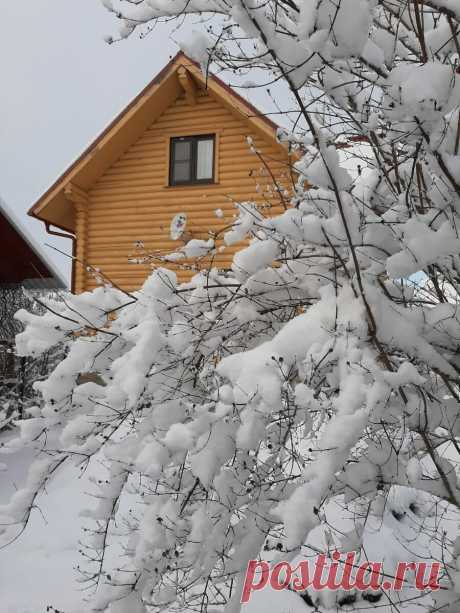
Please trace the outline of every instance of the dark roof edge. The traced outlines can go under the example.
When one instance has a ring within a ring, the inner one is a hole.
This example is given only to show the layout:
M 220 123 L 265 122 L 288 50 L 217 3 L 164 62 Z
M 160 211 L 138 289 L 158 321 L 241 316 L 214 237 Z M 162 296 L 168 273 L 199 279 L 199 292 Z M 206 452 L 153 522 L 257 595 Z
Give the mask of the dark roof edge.
M 64 280 L 60 272 L 50 260 L 46 256 L 42 248 L 39 244 L 22 226 L 14 213 L 0 196 L 0 213 L 6 218 L 8 222 L 22 239 L 35 254 L 49 273 L 49 277 L 26 280 L 29 286 L 33 284 L 50 289 L 53 281 L 55 282 L 53 286 L 56 289 L 67 289 L 67 285 Z

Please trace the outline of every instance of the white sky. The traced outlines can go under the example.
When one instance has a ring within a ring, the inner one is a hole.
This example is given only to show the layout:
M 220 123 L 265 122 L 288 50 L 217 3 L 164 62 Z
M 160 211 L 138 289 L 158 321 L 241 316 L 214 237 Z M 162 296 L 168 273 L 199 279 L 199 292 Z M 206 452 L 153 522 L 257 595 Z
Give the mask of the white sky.
M 142 41 L 136 36 L 110 47 L 103 40 L 104 35 L 114 33 L 117 21 L 100 5 L 99 0 L 34 0 L 27 2 L 16 0 L 0 0 L 2 30 L 0 39 L 0 193 L 22 222 L 41 244 L 50 243 L 70 252 L 70 241 L 55 239 L 47 235 L 41 223 L 27 216 L 26 212 L 34 202 L 112 119 L 153 77 L 179 48 L 169 36 L 170 27 L 164 26 Z M 48 255 L 62 271 L 68 281 L 70 266 L 66 258 L 47 248 Z M 187 35 L 181 31 L 181 41 Z
M 103 41 L 105 34 L 117 34 L 118 22 L 97 0 L 0 0 L 0 16 L 2 27 L 0 38 L 0 194 L 23 224 L 41 245 L 52 244 L 70 254 L 70 241 L 48 236 L 42 223 L 25 215 L 28 209 L 84 149 L 177 52 L 181 41 L 191 42 L 193 31 L 201 28 L 192 16 L 185 27 L 176 32 L 173 23 L 159 25 L 149 36 L 141 40 L 138 35 L 110 46 Z M 70 259 L 46 247 L 45 251 L 61 271 L 70 282 Z M 275 110 L 266 94 L 264 85 L 260 90 L 249 90 L 249 98 L 266 109 Z M 272 92 L 289 107 L 289 100 L 276 85 Z M 263 75 L 256 75 L 260 82 L 264 81 Z M 275 114 L 275 122 L 281 118 Z

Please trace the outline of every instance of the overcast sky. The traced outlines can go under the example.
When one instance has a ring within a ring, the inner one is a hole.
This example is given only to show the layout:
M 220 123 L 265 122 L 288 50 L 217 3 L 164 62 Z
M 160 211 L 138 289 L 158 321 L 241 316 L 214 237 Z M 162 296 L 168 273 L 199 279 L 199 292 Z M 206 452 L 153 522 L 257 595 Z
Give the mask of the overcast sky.
M 110 47 L 103 40 L 104 35 L 116 32 L 116 22 L 97 0 L 32 0 L 26 3 L 15 0 L 0 0 L 2 30 L 0 39 L 0 193 L 26 227 L 41 244 L 50 243 L 57 245 L 69 252 L 69 241 L 60 241 L 47 235 L 41 223 L 27 216 L 26 212 L 35 201 L 110 121 L 155 75 L 178 49 L 170 34 L 171 27 L 163 26 L 141 41 L 137 36 Z M 48 255 L 69 279 L 69 268 L 67 259 L 47 248 Z M 188 33 L 182 31 L 178 38 L 185 39 Z
M 67 167 L 106 126 L 143 88 L 179 49 L 179 42 L 191 42 L 194 30 L 200 29 L 196 18 L 191 17 L 185 26 L 177 31 L 174 23 L 160 25 L 148 36 L 141 40 L 138 35 L 110 46 L 104 42 L 104 36 L 117 33 L 118 21 L 96 0 L 0 0 L 0 12 L 2 27 L 0 40 L 0 195 L 14 211 L 21 222 L 40 244 L 50 243 L 70 253 L 70 241 L 48 236 L 42 223 L 27 216 L 26 212 Z M 47 254 L 70 282 L 70 260 L 45 246 Z M 264 87 L 258 90 L 249 90 L 249 98 L 261 108 L 275 110 Z M 277 84 L 277 103 L 283 98 L 288 109 L 290 102 Z M 252 76 L 263 82 L 263 76 L 253 72 Z

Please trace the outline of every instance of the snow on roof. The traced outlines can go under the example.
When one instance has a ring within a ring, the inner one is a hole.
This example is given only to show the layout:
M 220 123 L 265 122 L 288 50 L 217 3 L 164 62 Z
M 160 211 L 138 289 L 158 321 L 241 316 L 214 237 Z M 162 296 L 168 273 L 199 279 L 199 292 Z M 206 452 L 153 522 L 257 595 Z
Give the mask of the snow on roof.
M 31 234 L 24 226 L 14 211 L 6 203 L 0 195 L 0 215 L 3 216 L 29 250 L 33 254 L 40 265 L 41 271 L 34 267 L 32 263 L 27 263 L 30 270 L 34 270 L 35 274 L 30 278 L 21 279 L 23 285 L 30 289 L 61 288 L 66 288 L 67 285 L 59 271 L 47 256 L 42 246 Z M 11 254 L 1 252 L 5 245 L 0 245 L 0 256 L 6 256 L 11 263 Z M 3 281 L 0 277 L 0 285 L 2 285 Z

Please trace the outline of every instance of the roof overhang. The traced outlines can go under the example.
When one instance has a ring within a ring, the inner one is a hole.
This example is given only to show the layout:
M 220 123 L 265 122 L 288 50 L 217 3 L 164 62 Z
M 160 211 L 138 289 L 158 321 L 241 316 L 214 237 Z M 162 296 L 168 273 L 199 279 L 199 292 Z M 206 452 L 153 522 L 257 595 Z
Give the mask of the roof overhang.
M 73 206 L 66 196 L 66 188 L 71 184 L 84 191 L 89 190 L 94 184 L 115 162 L 176 99 L 184 93 L 188 96 L 193 96 L 193 87 L 206 88 L 209 94 L 217 99 L 243 122 L 247 122 L 253 132 L 275 143 L 277 126 L 221 80 L 213 75 L 204 75 L 199 66 L 180 51 L 131 103 L 126 107 L 32 207 L 29 214 L 47 223 L 71 232 L 75 232 L 75 215 Z
M 64 288 L 67 287 L 60 274 L 50 262 L 43 255 L 39 246 L 20 226 L 4 203 L 0 201 L 0 241 L 2 254 L 0 258 L 0 288 L 15 287 L 20 285 L 29 289 L 53 289 Z

